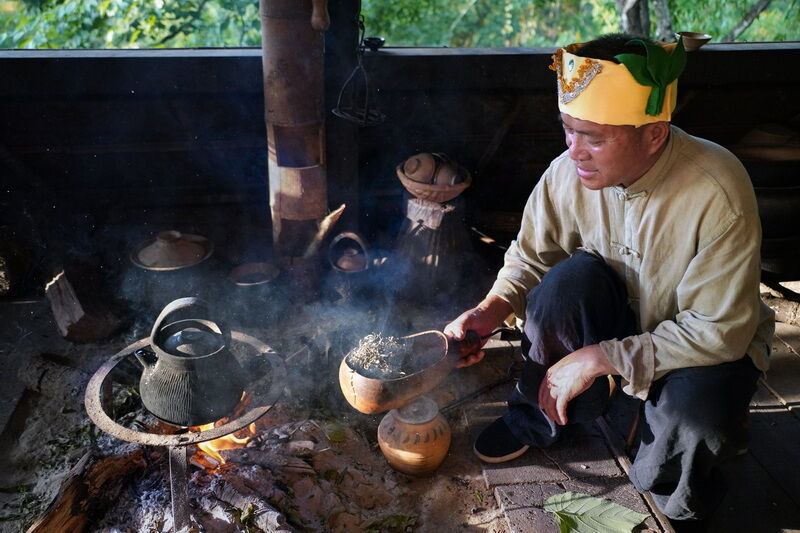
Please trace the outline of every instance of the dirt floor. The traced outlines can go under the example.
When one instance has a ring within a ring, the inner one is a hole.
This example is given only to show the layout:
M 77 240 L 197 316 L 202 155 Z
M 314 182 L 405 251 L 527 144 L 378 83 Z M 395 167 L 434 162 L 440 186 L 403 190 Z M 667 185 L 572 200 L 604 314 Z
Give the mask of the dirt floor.
M 471 452 L 471 438 L 460 405 L 445 412 L 452 439 L 447 456 L 433 476 L 411 477 L 390 469 L 377 444 L 377 426 L 384 415 L 362 415 L 347 405 L 339 391 L 335 371 L 350 341 L 337 334 L 341 320 L 351 324 L 354 316 L 338 317 L 334 308 L 323 320 L 330 335 L 292 335 L 296 343 L 280 347 L 290 369 L 285 395 L 258 424 L 258 433 L 243 450 L 228 450 L 230 462 L 217 470 L 205 468 L 202 461 L 190 460 L 189 493 L 197 523 L 208 531 L 245 531 L 252 533 L 280 524 L 287 530 L 374 531 L 509 531 L 500 508 L 485 482 L 480 464 Z M 109 357 L 143 335 L 146 328 L 134 328 L 104 342 L 76 345 L 58 337 L 46 301 L 31 301 L 24 304 L 2 304 L 7 327 L 3 329 L 2 362 L 17 371 L 4 375 L 1 445 L 8 451 L 0 460 L 0 532 L 22 532 L 54 503 L 77 465 L 110 457 L 136 457 L 121 486 L 109 488 L 101 506 L 89 513 L 87 530 L 109 532 L 170 531 L 172 526 L 166 455 L 162 449 L 122 442 L 95 430 L 83 407 L 85 385 L 93 372 Z M 452 375 L 432 393 L 441 407 L 475 391 L 503 372 L 487 364 L 488 375 L 474 371 Z M 427 326 L 431 319 L 422 316 L 410 319 L 403 327 L 415 329 L 414 319 Z M 251 334 L 261 331 L 262 338 L 275 338 L 272 332 L 251 328 Z M 362 331 L 369 330 L 368 311 L 364 311 Z M 302 317 L 294 316 L 298 328 L 307 329 Z M 137 402 L 135 393 L 127 401 Z
M 376 319 L 371 309 L 351 310 L 328 306 L 286 316 L 280 324 L 282 335 L 275 335 L 274 326 L 245 328 L 249 333 L 274 342 L 276 351 L 285 359 L 289 375 L 284 396 L 259 424 L 259 431 L 244 450 L 231 450 L 229 466 L 211 470 L 196 460 L 191 461 L 189 492 L 198 522 L 208 531 L 235 531 L 284 530 L 379 531 L 485 531 L 503 533 L 511 530 L 477 460 L 471 452 L 471 434 L 463 412 L 472 397 L 485 386 L 507 378 L 511 357 L 506 353 L 469 369 L 454 371 L 430 394 L 444 410 L 453 437 L 446 458 L 433 476 L 416 478 L 391 470 L 377 444 L 377 427 L 384 415 L 362 415 L 345 403 L 335 376 L 339 362 L 358 337 L 376 329 Z M 83 393 L 89 377 L 108 357 L 146 335 L 148 323 L 136 325 L 103 342 L 77 345 L 58 337 L 46 300 L 22 302 L 0 302 L 0 364 L 3 368 L 0 409 L 0 448 L 7 451 L 0 459 L 0 532 L 23 532 L 56 499 L 65 479 L 87 454 L 96 458 L 145 452 L 137 468 L 89 518 L 88 530 L 109 532 L 171 531 L 171 519 L 167 461 L 162 451 L 119 441 L 94 430 L 83 408 Z M 456 309 L 435 313 L 397 314 L 405 319 L 383 331 L 441 329 Z M 783 315 L 796 314 L 796 303 L 781 298 L 770 303 Z

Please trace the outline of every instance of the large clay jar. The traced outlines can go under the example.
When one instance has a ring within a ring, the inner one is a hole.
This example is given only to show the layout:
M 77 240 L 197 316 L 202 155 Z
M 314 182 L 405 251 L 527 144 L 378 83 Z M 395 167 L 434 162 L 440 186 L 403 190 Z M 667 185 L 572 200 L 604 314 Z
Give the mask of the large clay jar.
M 451 439 L 451 431 L 447 422 L 439 412 L 436 402 L 426 396 L 422 396 L 402 408 L 390 410 L 384 417 L 378 426 L 378 440 L 380 448 L 390 465 L 396 470 L 409 475 L 422 476 L 433 473 L 440 465 L 448 452 Z

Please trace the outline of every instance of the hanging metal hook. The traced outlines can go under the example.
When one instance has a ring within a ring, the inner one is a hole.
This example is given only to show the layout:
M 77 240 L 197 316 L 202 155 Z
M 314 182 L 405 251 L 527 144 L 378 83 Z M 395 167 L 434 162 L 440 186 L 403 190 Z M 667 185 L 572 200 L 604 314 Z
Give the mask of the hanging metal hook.
M 358 15 L 359 39 L 356 51 L 356 66 L 341 88 L 338 97 L 336 107 L 331 111 L 336 116 L 357 124 L 362 127 L 381 124 L 385 119 L 385 115 L 374 106 L 375 95 L 370 83 L 368 75 L 363 65 L 363 55 L 366 47 L 365 40 L 365 27 L 363 15 Z

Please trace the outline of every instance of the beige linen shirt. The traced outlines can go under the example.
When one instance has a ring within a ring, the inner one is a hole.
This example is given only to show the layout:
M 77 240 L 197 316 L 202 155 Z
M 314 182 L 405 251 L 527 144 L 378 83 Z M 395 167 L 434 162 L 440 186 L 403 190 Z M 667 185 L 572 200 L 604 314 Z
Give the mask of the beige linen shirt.
M 652 382 L 672 370 L 685 367 L 706 366 L 737 360 L 747 353 L 760 370 L 766 371 L 774 327 L 774 312 L 759 299 L 761 227 L 753 188 L 746 170 L 730 152 L 711 142 L 691 136 L 672 125 L 670 138 L 663 154 L 649 171 L 629 187 L 610 187 L 597 191 L 587 189 L 579 182 L 574 163 L 565 152 L 555 159 L 535 187 L 525 207 L 520 232 L 505 255 L 505 263 L 489 293 L 510 302 L 517 317 L 525 317 L 527 294 L 551 267 L 582 248 L 600 255 L 626 283 L 631 307 L 638 317 L 641 334 L 600 342 L 602 350 L 625 381 L 624 392 L 645 399 Z

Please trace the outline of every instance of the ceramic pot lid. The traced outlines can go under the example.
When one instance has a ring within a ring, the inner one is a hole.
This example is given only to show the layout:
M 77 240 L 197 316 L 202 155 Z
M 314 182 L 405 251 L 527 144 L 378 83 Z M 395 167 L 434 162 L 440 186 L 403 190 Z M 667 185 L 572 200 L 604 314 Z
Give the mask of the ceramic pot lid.
M 145 269 L 165 271 L 181 269 L 195 265 L 207 259 L 213 253 L 213 243 L 206 238 L 198 235 L 186 234 L 172 230 L 166 230 L 158 233 L 155 239 L 146 241 L 137 246 L 131 254 L 131 260 L 135 265 Z

